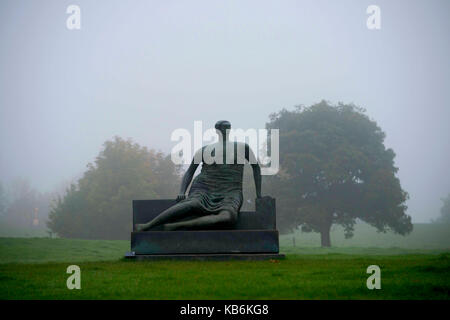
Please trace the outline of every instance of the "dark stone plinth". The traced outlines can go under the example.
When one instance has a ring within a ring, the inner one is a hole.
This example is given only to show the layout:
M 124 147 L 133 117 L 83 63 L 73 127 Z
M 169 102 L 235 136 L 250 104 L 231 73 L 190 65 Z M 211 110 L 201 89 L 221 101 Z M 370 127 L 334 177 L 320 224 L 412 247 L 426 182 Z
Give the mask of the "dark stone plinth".
M 241 211 L 236 224 L 232 230 L 158 231 L 132 232 L 131 239 L 131 252 L 126 253 L 125 258 L 133 260 L 250 260 L 283 259 L 284 255 L 278 253 L 279 249 L 278 232 L 276 228 L 276 216 L 275 199 L 268 197 L 255 200 L 256 212 L 249 212 Z M 151 220 L 163 211 L 176 203 L 175 200 L 133 200 L 133 231 L 136 223 L 145 223 Z
M 256 206 L 256 212 L 242 211 L 239 213 L 238 220 L 233 229 L 240 230 L 272 230 L 276 229 L 275 199 L 266 197 L 266 198 L 256 199 L 255 208 Z M 176 203 L 174 200 L 161 199 L 163 200 L 133 200 L 133 232 L 135 224 L 146 223 L 154 218 L 163 211 Z
M 153 254 L 157 255 L 166 254 L 224 254 L 247 253 L 279 253 L 278 230 L 203 230 L 201 231 L 156 231 L 132 232 L 131 237 L 131 249 L 136 255 L 147 254 Z
M 211 260 L 216 261 L 239 260 L 279 260 L 285 258 L 285 254 L 271 253 L 273 254 L 268 253 L 264 254 L 259 253 L 247 254 L 187 254 L 165 255 L 137 255 L 132 252 L 127 252 L 125 256 L 126 259 L 135 260 L 145 260 L 149 261 L 168 260 L 175 260 L 198 261 L 206 261 Z

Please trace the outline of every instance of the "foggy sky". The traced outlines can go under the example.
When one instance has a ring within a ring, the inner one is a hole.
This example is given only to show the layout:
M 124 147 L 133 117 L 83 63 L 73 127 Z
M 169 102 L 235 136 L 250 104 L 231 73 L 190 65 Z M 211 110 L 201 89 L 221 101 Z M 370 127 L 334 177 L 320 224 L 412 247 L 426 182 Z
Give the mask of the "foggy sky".
M 193 120 L 203 120 L 205 129 L 220 119 L 228 119 L 234 128 L 264 128 L 270 113 L 300 104 L 309 105 L 324 99 L 333 102 L 353 103 L 367 109 L 367 113 L 387 133 L 386 146 L 394 149 L 402 187 L 410 194 L 408 213 L 415 222 L 426 222 L 438 216 L 442 197 L 450 192 L 449 170 L 450 68 L 449 1 L 298 1 L 80 1 L 33 1 L 1 0 L 0 6 L 0 181 L 5 184 L 15 177 L 29 178 L 32 185 L 42 191 L 50 191 L 63 181 L 80 175 L 99 153 L 102 143 L 116 135 L 133 138 L 136 143 L 167 152 L 177 143 L 169 141 L 172 131 L 178 128 L 193 130 Z M 71 3 L 81 7 L 81 30 L 70 31 L 66 27 L 66 9 Z M 366 9 L 371 3 L 381 7 L 381 30 L 368 30 Z

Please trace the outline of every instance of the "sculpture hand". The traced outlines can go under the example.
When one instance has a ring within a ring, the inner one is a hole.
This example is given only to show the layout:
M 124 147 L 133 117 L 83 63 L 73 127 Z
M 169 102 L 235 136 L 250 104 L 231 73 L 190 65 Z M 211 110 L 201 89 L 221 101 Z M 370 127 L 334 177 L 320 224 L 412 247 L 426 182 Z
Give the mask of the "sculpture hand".
M 176 202 L 178 202 L 185 199 L 186 198 L 185 194 L 179 194 L 176 199 Z

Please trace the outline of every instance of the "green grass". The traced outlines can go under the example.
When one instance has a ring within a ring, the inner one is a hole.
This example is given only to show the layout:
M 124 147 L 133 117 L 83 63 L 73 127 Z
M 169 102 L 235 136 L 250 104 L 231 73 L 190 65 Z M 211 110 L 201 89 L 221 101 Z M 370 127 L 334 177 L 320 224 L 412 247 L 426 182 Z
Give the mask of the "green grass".
M 0 238 L 0 263 L 13 263 L 17 262 L 24 263 L 66 262 L 79 262 L 116 260 L 122 258 L 125 252 L 130 250 L 130 245 L 129 241 L 93 240 L 67 239 L 55 238 L 57 239 L 43 238 Z
M 318 248 L 318 235 L 298 233 L 280 237 L 281 250 L 288 258 L 280 261 L 164 261 L 146 262 L 126 261 L 122 259 L 124 252 L 129 250 L 129 241 L 114 241 L 32 238 L 0 238 L 0 299 L 450 299 L 450 254 L 447 227 L 429 225 L 415 226 L 415 231 L 405 239 L 391 234 L 379 234 L 359 225 L 354 239 L 345 240 L 338 229 L 332 232 L 334 248 Z M 82 290 L 68 290 L 66 286 L 67 277 L 66 268 L 72 264 L 80 265 Z M 366 286 L 367 267 L 373 264 L 380 266 L 382 290 L 368 290 Z M 296 247 L 292 242 L 292 236 L 296 236 Z
M 0 217 L 0 237 L 48 237 L 49 235 L 46 228 L 42 226 L 42 227 L 23 227 L 14 226 L 6 222 Z
M 354 237 L 345 240 L 343 228 L 339 226 L 333 226 L 331 232 L 331 241 L 333 247 L 367 247 L 386 248 L 421 249 L 443 249 L 450 250 L 450 225 L 442 224 L 415 224 L 412 232 L 405 236 L 392 233 L 393 232 L 381 233 L 377 232 L 375 228 L 363 223 L 355 225 Z M 316 247 L 320 245 L 320 234 L 316 233 L 305 233 L 298 230 L 296 233 L 287 235 L 280 236 L 280 243 L 282 246 L 289 247 L 293 246 L 293 237 L 295 237 L 295 242 L 297 246 L 306 247 Z
M 126 261 L 96 262 L 84 262 L 78 263 L 81 269 L 81 290 L 67 290 L 66 285 L 68 263 L 16 264 L 0 264 L 0 299 L 204 299 L 449 299 L 450 283 L 450 254 L 430 255 L 383 256 L 343 255 L 327 254 L 325 255 L 288 255 L 287 260 L 277 261 L 190 262 L 172 261 L 144 262 Z M 366 268 L 373 263 L 381 267 L 382 290 L 367 290 L 366 285 Z

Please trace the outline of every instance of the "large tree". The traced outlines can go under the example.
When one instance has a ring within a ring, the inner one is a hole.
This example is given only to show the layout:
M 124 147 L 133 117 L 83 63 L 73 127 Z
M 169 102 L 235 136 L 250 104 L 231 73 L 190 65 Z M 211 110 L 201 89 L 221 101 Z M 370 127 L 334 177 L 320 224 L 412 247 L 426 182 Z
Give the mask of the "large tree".
M 87 170 L 77 184 L 73 184 L 68 188 L 64 197 L 57 200 L 50 214 L 49 226 L 52 231 L 63 237 L 98 239 L 128 239 L 131 231 L 131 207 L 133 199 L 172 198 L 177 194 L 179 183 L 179 177 L 177 168 L 172 162 L 170 157 L 138 145 L 130 140 L 126 140 L 117 137 L 112 141 L 104 142 L 104 148 L 96 159 L 94 164 L 88 164 Z
M 275 176 L 266 179 L 268 191 L 276 195 L 278 199 L 279 225 L 281 229 L 294 229 L 300 226 L 303 231 L 320 232 L 322 246 L 331 246 L 330 229 L 333 224 L 338 224 L 344 227 L 346 238 L 353 235 L 353 228 L 357 218 L 366 222 L 383 232 L 390 229 L 399 234 L 407 234 L 412 230 L 411 217 L 405 214 L 408 195 L 401 187 L 394 161 L 395 154 L 393 150 L 385 148 L 384 143 L 385 135 L 375 122 L 368 118 L 364 110 L 353 105 L 332 105 L 324 101 L 309 107 L 297 107 L 294 111 L 283 110 L 271 116 L 270 121 L 267 125 L 268 129 L 276 128 L 280 130 L 280 172 Z

